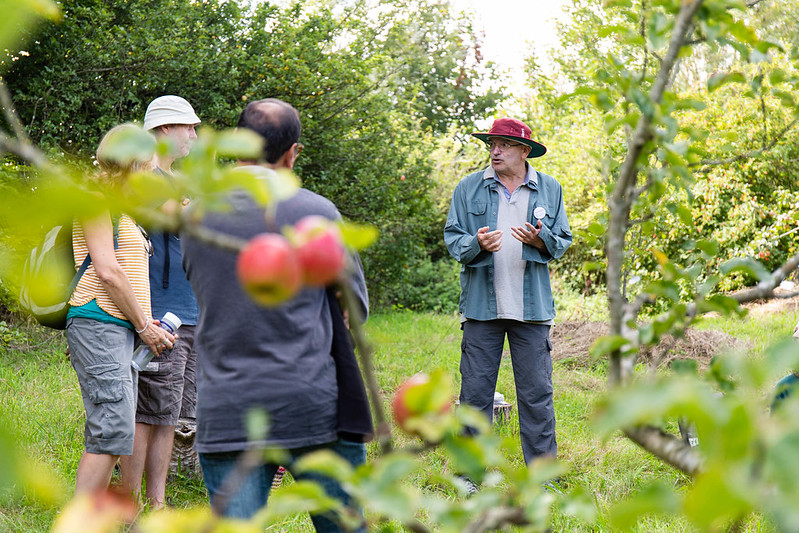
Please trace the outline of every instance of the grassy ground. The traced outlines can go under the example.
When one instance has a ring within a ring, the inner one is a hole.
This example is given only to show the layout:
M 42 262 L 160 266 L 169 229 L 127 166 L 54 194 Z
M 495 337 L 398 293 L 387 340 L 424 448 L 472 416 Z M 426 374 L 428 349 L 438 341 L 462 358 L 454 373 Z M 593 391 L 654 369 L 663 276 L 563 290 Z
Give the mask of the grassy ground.
M 0 421 L 15 432 L 18 445 L 31 457 L 49 465 L 55 475 L 54 487 L 66 498 L 70 493 L 82 447 L 83 410 L 74 373 L 64 353 L 65 342 L 60 334 L 23 330 L 28 340 L 21 342 L 18 334 L 11 345 L 5 345 L 0 335 Z M 608 531 L 606 511 L 614 503 L 654 480 L 662 480 L 680 487 L 690 481 L 682 474 L 654 459 L 618 434 L 602 442 L 592 432 L 590 420 L 593 407 L 605 388 L 605 365 L 600 362 L 586 368 L 564 360 L 554 366 L 555 403 L 558 426 L 559 458 L 570 467 L 564 481 L 569 491 L 578 487 L 594 497 L 599 511 L 598 523 L 592 528 L 556 512 L 552 528 L 557 531 Z M 458 317 L 404 312 L 374 315 L 367 326 L 376 353 L 375 359 L 380 385 L 387 403 L 393 390 L 407 377 L 419 371 L 444 368 L 457 380 L 461 334 Z M 797 320 L 796 309 L 784 309 L 768 314 L 752 314 L 744 320 L 709 318 L 700 327 L 720 330 L 750 341 L 754 347 L 753 356 L 779 337 L 789 334 Z M 40 506 L 29 498 L 0 493 L 0 532 L 48 532 L 57 511 Z M 202 482 L 182 477 L 169 485 L 168 495 L 178 508 L 205 504 L 206 497 Z M 573 318 L 595 318 L 601 311 L 600 302 L 567 295 L 562 301 L 561 316 Z M 438 490 L 430 480 L 434 474 L 446 468 L 444 457 L 434 450 L 425 457 L 425 471 L 411 481 L 432 490 Z M 638 531 L 663 531 L 690 530 L 688 525 L 670 517 L 653 517 L 640 521 Z M 518 422 L 513 418 L 496 426 L 496 431 L 514 443 L 509 456 L 520 465 L 522 460 L 518 437 Z M 514 404 L 515 396 L 510 361 L 503 360 L 497 390 Z M 300 515 L 272 527 L 269 531 L 313 531 L 307 516 Z M 768 524 L 756 516 L 743 529 L 749 531 L 770 531 Z M 398 445 L 409 443 L 406 437 L 394 431 Z M 371 446 L 369 453 L 373 456 L 377 451 Z

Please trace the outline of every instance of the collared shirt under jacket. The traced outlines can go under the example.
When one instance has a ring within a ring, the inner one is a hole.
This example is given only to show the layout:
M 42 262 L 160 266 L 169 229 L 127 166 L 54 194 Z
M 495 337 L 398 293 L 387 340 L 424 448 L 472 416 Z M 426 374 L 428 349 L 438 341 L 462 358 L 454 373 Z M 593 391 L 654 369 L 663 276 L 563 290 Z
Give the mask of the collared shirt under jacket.
M 488 226 L 490 231 L 497 230 L 497 214 L 502 185 L 497 181 L 492 166 L 462 179 L 455 188 L 444 232 L 444 240 L 450 254 L 462 264 L 460 278 L 461 285 L 460 310 L 464 318 L 476 320 L 492 320 L 497 318 L 497 306 L 494 283 L 493 253 L 481 250 L 476 236 L 479 228 Z M 554 178 L 536 171 L 528 164 L 528 180 L 523 186 L 530 189 L 526 220 L 536 227 L 539 217 L 534 217 L 534 211 L 540 215 L 543 207 L 542 226 L 539 235 L 546 245 L 546 251 L 541 251 L 525 243 L 522 248 L 522 259 L 527 261 L 524 276 L 524 321 L 543 322 L 551 320 L 556 316 L 549 278 L 548 262 L 561 257 L 572 242 L 572 235 L 565 210 L 561 185 Z M 515 238 L 507 230 L 502 238 Z

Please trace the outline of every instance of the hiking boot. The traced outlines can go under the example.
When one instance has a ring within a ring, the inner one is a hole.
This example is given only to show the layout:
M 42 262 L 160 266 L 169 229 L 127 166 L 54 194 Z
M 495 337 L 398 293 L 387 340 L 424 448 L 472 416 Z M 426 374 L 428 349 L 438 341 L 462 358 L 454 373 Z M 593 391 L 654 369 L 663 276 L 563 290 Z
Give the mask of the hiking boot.
M 558 479 L 552 479 L 542 484 L 541 486 L 544 491 L 558 495 L 563 495 L 564 493 L 563 489 L 558 485 Z
M 465 490 L 468 497 L 476 493 L 480 490 L 480 486 L 468 477 L 462 475 L 454 476 L 459 483 L 455 483 L 461 488 Z

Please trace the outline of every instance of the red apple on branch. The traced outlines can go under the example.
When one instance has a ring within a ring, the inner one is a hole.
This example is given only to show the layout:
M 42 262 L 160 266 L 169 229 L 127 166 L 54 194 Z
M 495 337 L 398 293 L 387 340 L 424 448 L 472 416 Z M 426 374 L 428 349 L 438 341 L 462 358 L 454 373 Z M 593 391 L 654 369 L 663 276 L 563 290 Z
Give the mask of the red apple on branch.
M 345 266 L 346 254 L 339 229 L 335 222 L 320 216 L 306 216 L 296 223 L 290 234 L 291 241 L 295 248 L 303 273 L 304 284 L 316 286 L 325 286 L 335 281 Z
M 445 417 L 451 409 L 451 387 L 449 382 L 441 372 L 436 372 L 433 376 L 423 373 L 419 373 L 409 378 L 398 387 L 391 402 L 393 416 L 398 425 L 408 434 L 419 436 L 428 441 L 434 442 L 440 440 L 444 424 Z
M 240 282 L 245 290 L 257 303 L 268 306 L 278 305 L 294 296 L 300 290 L 302 279 L 301 266 L 296 253 L 286 238 L 279 234 L 264 233 L 252 238 L 240 253 L 237 260 L 237 274 Z

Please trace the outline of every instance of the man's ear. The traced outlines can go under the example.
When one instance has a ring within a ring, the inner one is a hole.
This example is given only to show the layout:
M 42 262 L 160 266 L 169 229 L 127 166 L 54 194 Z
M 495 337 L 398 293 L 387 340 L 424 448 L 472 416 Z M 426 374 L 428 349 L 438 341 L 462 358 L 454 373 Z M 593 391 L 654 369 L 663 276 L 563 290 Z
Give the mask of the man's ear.
M 283 166 L 289 169 L 293 169 L 293 166 L 296 159 L 295 150 L 295 145 L 292 145 L 281 157 L 282 166 Z

